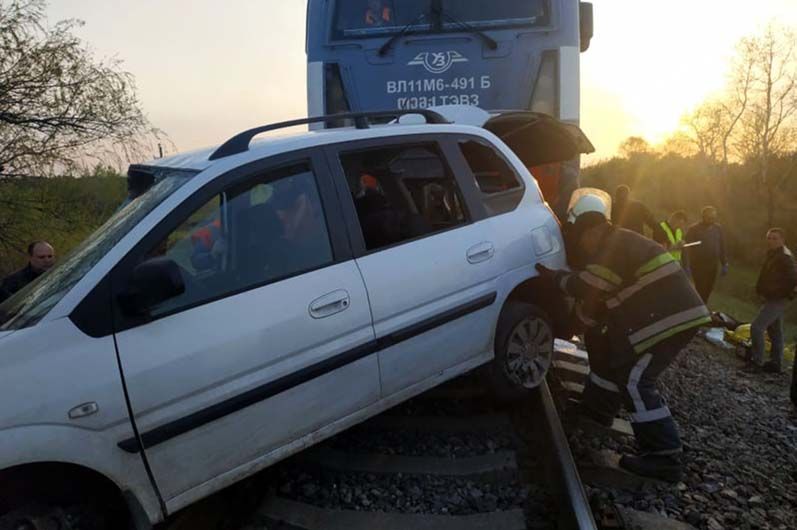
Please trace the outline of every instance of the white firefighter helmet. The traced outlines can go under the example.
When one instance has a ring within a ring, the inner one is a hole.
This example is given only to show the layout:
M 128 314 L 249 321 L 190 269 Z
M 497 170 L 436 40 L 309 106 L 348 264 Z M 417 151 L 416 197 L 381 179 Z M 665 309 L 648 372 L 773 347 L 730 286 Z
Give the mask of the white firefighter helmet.
M 579 188 L 572 193 L 570 202 L 568 208 L 568 213 L 567 222 L 574 223 L 578 216 L 584 213 L 594 211 L 602 213 L 609 221 L 611 218 L 611 196 L 605 191 L 595 188 Z

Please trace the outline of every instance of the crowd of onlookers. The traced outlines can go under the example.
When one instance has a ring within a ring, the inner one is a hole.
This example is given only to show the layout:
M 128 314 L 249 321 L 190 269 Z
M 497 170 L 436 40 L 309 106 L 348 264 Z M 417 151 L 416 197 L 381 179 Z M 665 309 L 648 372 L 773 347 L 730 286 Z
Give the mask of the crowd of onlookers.
M 616 189 L 612 209 L 612 221 L 615 225 L 644 234 L 644 227 L 648 227 L 654 239 L 666 247 L 682 265 L 691 278 L 704 303 L 708 304 L 718 275 L 727 275 L 729 268 L 722 227 L 717 223 L 717 210 L 711 206 L 704 207 L 701 212 L 701 220 L 689 227 L 686 212 L 680 211 L 672 213 L 667 220 L 658 222 L 648 208 L 641 202 L 631 199 L 629 186 L 621 185 Z M 785 232 L 782 228 L 772 227 L 766 233 L 766 256 L 759 273 L 755 289 L 761 303 L 760 311 L 751 324 L 751 345 L 745 369 L 753 373 L 760 372 L 780 373 L 783 369 L 785 343 L 783 330 L 784 314 L 795 294 L 797 286 L 797 267 L 792 253 L 786 245 Z M 791 399 L 797 406 L 797 359 L 793 368 Z M 764 362 L 766 334 L 771 344 L 769 361 Z

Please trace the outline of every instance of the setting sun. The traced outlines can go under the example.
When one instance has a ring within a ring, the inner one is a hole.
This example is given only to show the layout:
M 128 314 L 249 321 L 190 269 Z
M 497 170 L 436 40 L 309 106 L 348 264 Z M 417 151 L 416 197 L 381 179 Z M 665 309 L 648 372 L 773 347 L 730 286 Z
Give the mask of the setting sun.
M 633 0 L 595 0 L 595 35 L 590 50 L 582 55 L 582 126 L 596 145 L 597 153 L 585 159 L 586 163 L 615 154 L 619 142 L 631 135 L 641 136 L 653 143 L 658 143 L 679 127 L 681 117 L 712 94 L 722 90 L 737 41 L 743 37 L 758 32 L 770 21 L 794 25 L 797 21 L 797 9 L 793 0 L 774 0 L 751 3 L 743 0 L 719 1 L 698 1 L 680 0 L 664 3 Z

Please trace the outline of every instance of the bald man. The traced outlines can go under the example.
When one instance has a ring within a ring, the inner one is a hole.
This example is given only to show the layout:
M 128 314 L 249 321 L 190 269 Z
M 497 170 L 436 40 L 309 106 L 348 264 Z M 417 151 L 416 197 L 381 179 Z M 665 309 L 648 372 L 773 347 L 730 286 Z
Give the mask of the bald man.
M 6 277 L 0 284 L 0 303 L 18 291 L 38 277 L 53 266 L 55 262 L 55 252 L 52 246 L 46 241 L 36 241 L 29 244 L 28 249 L 28 263 L 25 267 L 14 273 Z

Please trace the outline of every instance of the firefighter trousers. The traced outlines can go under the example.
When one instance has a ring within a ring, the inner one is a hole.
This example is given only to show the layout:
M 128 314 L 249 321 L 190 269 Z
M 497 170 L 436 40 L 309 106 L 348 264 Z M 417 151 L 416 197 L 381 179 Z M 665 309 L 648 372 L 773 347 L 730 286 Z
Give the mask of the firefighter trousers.
M 657 388 L 658 377 L 673 362 L 698 331 L 694 329 L 679 333 L 653 346 L 642 354 L 638 354 L 629 348 L 613 344 L 607 333 L 595 330 L 589 331 L 585 338 L 591 370 L 584 392 L 582 403 L 598 414 L 607 417 L 615 417 L 624 404 L 630 415 L 635 436 L 641 454 L 664 455 L 681 453 L 682 446 L 677 425 Z

